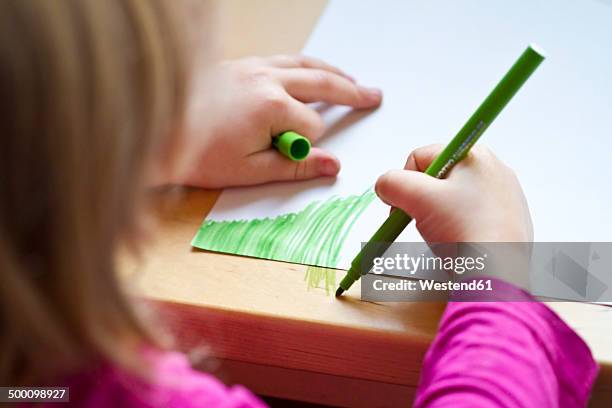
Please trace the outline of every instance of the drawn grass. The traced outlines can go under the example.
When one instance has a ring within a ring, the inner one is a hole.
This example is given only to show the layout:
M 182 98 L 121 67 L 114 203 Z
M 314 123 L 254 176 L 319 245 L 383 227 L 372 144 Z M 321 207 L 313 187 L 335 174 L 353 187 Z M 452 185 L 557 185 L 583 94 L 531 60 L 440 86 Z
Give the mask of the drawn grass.
M 326 268 L 337 267 L 342 247 L 354 223 L 375 197 L 374 191 L 370 188 L 362 194 L 345 197 L 332 197 L 324 201 L 313 202 L 299 212 L 281 215 L 273 218 L 227 221 L 216 221 L 204 220 L 192 241 L 192 246 L 203 249 L 214 251 L 310 265 Z M 327 287 L 332 274 L 315 271 L 307 273 L 306 280 L 315 287 L 324 279 Z M 333 278 L 335 285 L 335 272 Z

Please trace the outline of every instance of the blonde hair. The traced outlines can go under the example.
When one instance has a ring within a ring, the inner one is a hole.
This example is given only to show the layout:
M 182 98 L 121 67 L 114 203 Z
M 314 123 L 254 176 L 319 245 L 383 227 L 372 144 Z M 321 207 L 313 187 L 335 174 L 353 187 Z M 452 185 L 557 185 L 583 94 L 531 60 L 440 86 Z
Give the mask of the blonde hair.
M 0 384 L 5 385 L 27 384 L 59 376 L 81 367 L 84 362 L 107 360 L 126 366 L 136 366 L 137 348 L 152 341 L 120 289 L 115 266 L 115 251 L 137 232 L 136 215 L 141 209 L 144 184 L 155 159 L 165 156 L 172 145 L 171 136 L 180 124 L 183 114 L 189 66 L 173 0 L 2 0 L 0 4 L 0 279 L 0 328 Z

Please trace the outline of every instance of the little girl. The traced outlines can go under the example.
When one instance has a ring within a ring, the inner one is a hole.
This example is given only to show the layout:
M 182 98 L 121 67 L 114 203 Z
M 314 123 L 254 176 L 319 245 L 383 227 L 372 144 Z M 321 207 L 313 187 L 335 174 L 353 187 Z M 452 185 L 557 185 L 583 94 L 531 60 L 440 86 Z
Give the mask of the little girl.
M 253 58 L 219 64 L 208 62 L 193 3 L 164 0 L 5 0 L 0 2 L 0 175 L 0 323 L 1 327 L 0 386 L 67 386 L 74 406 L 171 407 L 258 407 L 264 404 L 240 385 L 228 388 L 209 375 L 191 369 L 184 355 L 163 349 L 147 320 L 138 314 L 122 290 L 115 263 L 118 249 L 137 249 L 144 233 L 142 214 L 146 206 L 145 188 L 158 184 L 173 183 L 207 187 L 221 187 L 337 175 L 341 165 L 331 153 L 315 148 L 306 161 L 295 164 L 270 149 L 271 136 L 292 129 L 316 141 L 324 131 L 320 116 L 305 103 L 318 101 L 372 109 L 381 102 L 381 91 L 359 85 L 342 71 L 319 60 L 300 56 Z M 422 406 L 585 406 L 597 370 L 587 346 L 546 306 L 533 302 L 519 304 L 450 303 L 440 325 L 440 331 L 426 358 L 415 405 Z M 421 173 L 437 152 L 436 146 L 414 151 L 404 170 L 383 175 L 376 187 L 381 199 L 414 215 L 423 237 L 429 241 L 529 241 L 532 237 L 528 211 L 517 179 L 489 151 L 478 149 L 454 169 L 448 180 L 436 180 Z

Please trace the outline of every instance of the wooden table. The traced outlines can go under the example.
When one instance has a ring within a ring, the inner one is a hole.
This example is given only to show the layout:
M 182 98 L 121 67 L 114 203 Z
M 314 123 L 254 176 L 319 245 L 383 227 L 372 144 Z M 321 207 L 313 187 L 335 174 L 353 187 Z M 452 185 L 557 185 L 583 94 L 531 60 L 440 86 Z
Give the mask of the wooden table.
M 181 349 L 204 351 L 210 356 L 203 365 L 229 383 L 240 383 L 263 395 L 329 404 L 370 407 L 379 406 L 407 406 L 413 397 L 423 356 L 434 335 L 444 305 L 433 303 L 376 303 L 359 301 L 359 286 L 355 285 L 341 301 L 327 295 L 323 289 L 307 289 L 304 266 L 192 250 L 189 243 L 199 225 L 218 197 L 219 191 L 187 190 L 170 198 L 174 201 L 162 211 L 159 234 L 136 267 L 130 262 L 130 281 L 138 293 L 162 306 L 164 318 L 169 322 Z M 221 31 L 226 58 L 250 54 L 296 53 L 301 49 L 325 5 L 325 0 L 226 0 L 221 2 Z M 602 366 L 592 405 L 603 405 L 612 398 L 612 309 L 600 306 L 566 303 L 551 305 L 588 343 Z

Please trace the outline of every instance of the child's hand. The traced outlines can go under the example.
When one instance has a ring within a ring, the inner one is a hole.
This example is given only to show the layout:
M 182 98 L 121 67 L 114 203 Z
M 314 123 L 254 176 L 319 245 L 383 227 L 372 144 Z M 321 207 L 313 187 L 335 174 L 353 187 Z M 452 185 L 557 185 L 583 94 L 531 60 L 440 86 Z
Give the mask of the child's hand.
M 533 238 L 532 224 L 527 204 L 520 185 L 513 171 L 505 165 L 489 150 L 481 146 L 475 146 L 467 157 L 453 168 L 447 178 L 440 180 L 422 173 L 443 148 L 439 144 L 416 149 L 409 156 L 404 170 L 390 171 L 378 179 L 376 186 L 376 192 L 383 201 L 394 207 L 400 208 L 415 218 L 418 230 L 426 241 L 433 243 L 456 242 L 530 242 Z
M 300 162 L 291 161 L 271 148 L 272 137 L 288 130 L 296 131 L 309 139 L 314 144 L 323 135 L 324 125 L 319 114 L 305 103 L 320 101 L 351 106 L 357 108 L 373 108 L 381 103 L 381 91 L 357 85 L 354 80 L 338 69 L 319 60 L 302 56 L 275 56 L 267 58 L 247 58 L 220 64 L 207 74 L 199 87 L 190 111 L 192 125 L 188 135 L 192 140 L 187 144 L 193 146 L 194 142 L 206 145 L 199 148 L 195 162 L 178 183 L 204 187 L 219 187 L 254 184 L 284 180 L 300 180 L 324 176 L 335 176 L 341 167 L 338 159 L 329 152 L 313 147 L 307 159 Z

